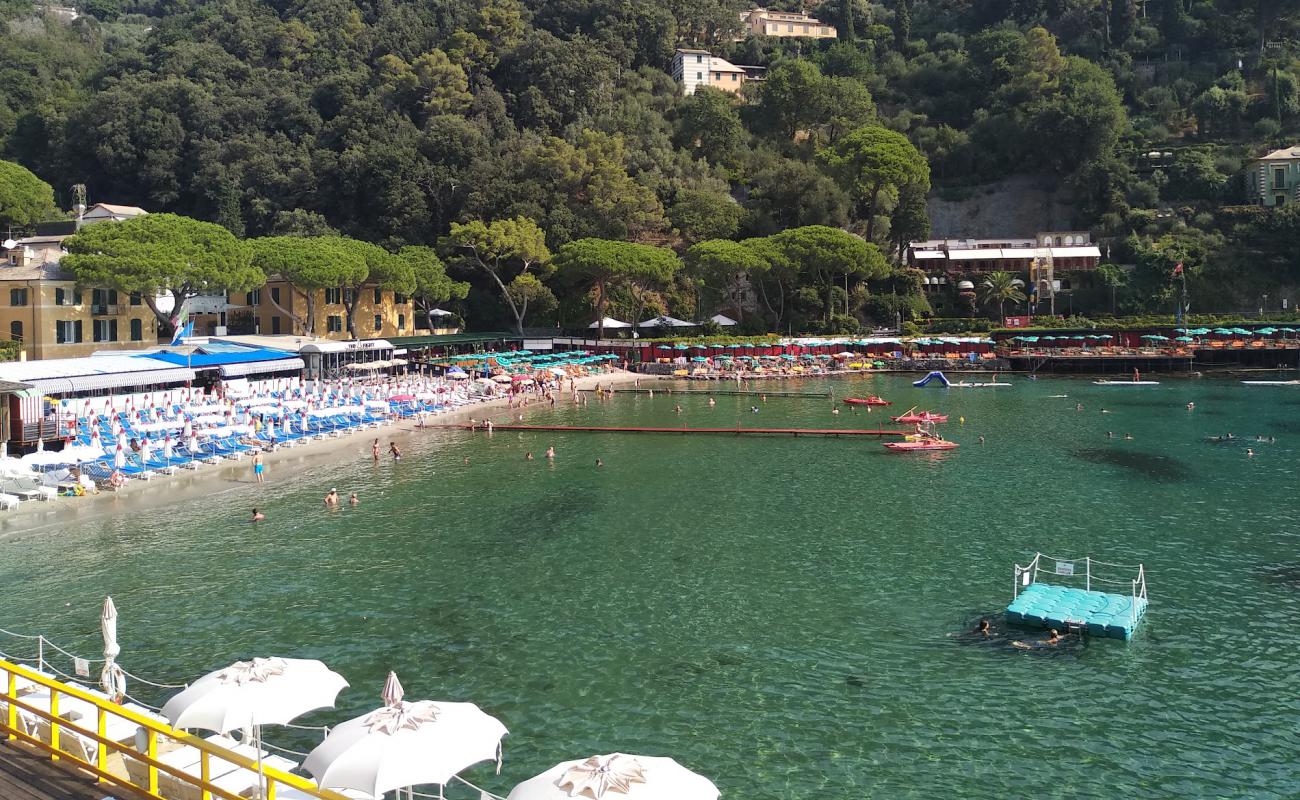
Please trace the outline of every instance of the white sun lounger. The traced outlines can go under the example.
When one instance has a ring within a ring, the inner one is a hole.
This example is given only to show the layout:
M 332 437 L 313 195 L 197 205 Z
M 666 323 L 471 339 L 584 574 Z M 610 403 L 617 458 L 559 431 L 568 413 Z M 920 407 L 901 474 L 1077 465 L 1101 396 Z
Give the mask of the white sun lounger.
M 21 500 L 15 495 L 4 493 L 0 493 L 0 509 L 8 510 L 12 510 L 17 508 Z

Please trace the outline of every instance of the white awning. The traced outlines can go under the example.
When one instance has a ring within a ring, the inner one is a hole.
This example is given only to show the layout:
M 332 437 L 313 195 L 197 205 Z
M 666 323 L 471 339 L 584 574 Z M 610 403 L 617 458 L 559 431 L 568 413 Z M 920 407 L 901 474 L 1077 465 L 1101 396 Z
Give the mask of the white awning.
M 949 249 L 948 256 L 950 260 L 994 260 L 1003 258 L 1001 248 L 978 248 L 976 249 Z
M 1098 246 L 1074 246 L 1070 247 L 1054 247 L 1050 248 L 1051 255 L 1055 258 L 1084 257 L 1089 257 L 1100 258 L 1101 254 Z
M 628 328 L 633 327 L 631 323 L 624 322 L 610 317 L 606 317 L 601 321 L 592 322 L 588 327 L 591 329 L 602 327 L 602 321 L 604 328 Z
M 637 324 L 641 328 L 662 327 L 695 327 L 695 323 L 689 322 L 668 316 L 664 315 L 655 318 L 643 321 Z
M 943 251 L 933 250 L 915 250 L 911 252 L 915 260 L 943 260 L 946 256 Z
M 223 378 L 227 378 L 266 373 L 300 371 L 305 368 L 305 362 L 300 358 L 293 358 L 246 362 L 221 365 L 220 371 Z
M 117 373 L 105 373 L 62 378 L 31 379 L 25 382 L 43 394 L 61 394 L 104 389 L 109 389 L 191 381 L 196 377 L 193 369 L 178 368 Z

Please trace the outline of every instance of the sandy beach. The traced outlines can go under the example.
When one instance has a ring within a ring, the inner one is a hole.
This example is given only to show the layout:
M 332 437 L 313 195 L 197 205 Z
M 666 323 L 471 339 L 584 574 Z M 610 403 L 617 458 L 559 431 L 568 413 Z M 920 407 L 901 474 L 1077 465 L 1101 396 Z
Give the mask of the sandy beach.
M 252 482 L 249 456 L 239 460 L 201 466 L 196 470 L 180 470 L 173 476 L 159 475 L 148 481 L 132 480 L 116 492 L 106 491 L 84 497 L 60 497 L 51 501 L 25 501 L 16 510 L 0 514 L 0 537 L 6 538 L 36 531 L 43 527 L 119 514 L 134 514 L 175 505 L 190 499 L 244 487 Z M 290 448 L 281 448 L 263 455 L 268 475 L 285 475 L 322 464 L 370 457 L 370 441 L 380 437 L 386 459 L 388 442 L 396 442 L 400 448 L 420 437 L 448 434 L 443 426 L 464 423 L 471 419 L 490 419 L 497 424 L 515 420 L 517 415 L 549 407 L 542 398 L 530 395 L 529 406 L 508 409 L 509 399 L 505 396 L 425 418 L 430 428 L 419 429 L 416 418 L 400 419 L 378 430 L 360 430 L 332 439 L 302 441 Z M 658 381 L 660 377 L 621 372 L 584 376 L 575 379 L 577 390 L 590 390 L 597 385 L 617 387 L 629 386 L 637 382 Z M 568 388 L 559 393 L 557 403 L 570 403 Z

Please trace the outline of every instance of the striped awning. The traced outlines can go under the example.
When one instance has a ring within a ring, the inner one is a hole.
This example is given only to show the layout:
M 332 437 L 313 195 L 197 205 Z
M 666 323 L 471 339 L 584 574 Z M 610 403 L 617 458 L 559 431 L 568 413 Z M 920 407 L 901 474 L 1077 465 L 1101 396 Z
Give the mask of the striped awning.
M 220 371 L 223 378 L 227 378 L 266 373 L 300 371 L 306 367 L 303 359 L 296 357 L 289 358 L 228 364 L 220 366 Z
M 191 381 L 195 378 L 195 372 L 187 367 L 166 369 L 94 374 L 69 377 L 30 379 L 24 381 L 36 392 L 42 395 L 56 395 L 87 391 L 143 386 Z

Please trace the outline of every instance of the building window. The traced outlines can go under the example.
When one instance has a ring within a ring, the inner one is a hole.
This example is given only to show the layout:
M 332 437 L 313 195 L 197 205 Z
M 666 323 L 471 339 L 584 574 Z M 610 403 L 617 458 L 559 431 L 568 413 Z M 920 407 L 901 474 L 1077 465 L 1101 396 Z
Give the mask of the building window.
M 343 328 L 342 319 L 341 315 L 330 315 L 327 319 L 327 330 L 331 333 L 337 333 L 342 332 Z
M 397 323 L 397 330 L 401 331 L 405 329 L 405 314 L 398 314 Z
M 261 304 L 260 289 L 255 289 L 247 293 L 247 305 L 255 307 Z
M 142 302 L 142 297 L 140 293 L 136 292 L 132 292 L 129 296 L 129 304 L 132 306 L 140 306 Z
M 281 334 L 281 318 L 278 316 L 273 316 L 271 319 L 271 329 L 272 334 Z
M 1275 195 L 1275 206 L 1284 206 L 1286 203 L 1286 196 L 1282 194 Z
M 109 320 L 93 320 L 93 326 L 92 330 L 94 342 L 113 342 L 117 341 L 117 319 Z
M 341 304 L 343 295 L 341 288 L 333 288 L 329 289 L 325 289 L 325 304 Z
M 382 330 L 382 315 L 376 314 L 373 318 L 373 330 L 378 332 Z
M 55 340 L 57 344 L 63 344 L 76 342 L 80 342 L 80 321 L 76 321 L 61 320 L 55 322 Z
M 117 290 L 109 289 L 94 289 L 92 292 L 92 314 L 99 315 L 104 315 L 116 313 L 116 307 L 118 300 Z
M 15 288 L 10 290 L 10 306 L 26 306 L 28 303 L 28 290 L 25 288 Z
M 696 56 L 696 63 L 702 63 L 702 55 L 698 54 Z
M 382 303 L 382 290 L 376 287 L 373 291 L 373 302 L 376 306 Z
M 273 303 L 278 305 L 280 302 L 280 287 L 271 287 L 271 299 Z
M 22 321 L 16 320 L 11 322 L 10 327 L 10 338 L 14 341 L 22 341 L 23 337 L 23 326 Z
M 143 340 L 143 322 L 140 318 L 130 319 L 130 340 L 134 342 L 138 342 Z
M 394 297 L 394 301 L 395 305 L 406 305 L 409 301 L 406 295 L 400 294 L 395 293 Z
M 1285 180 L 1286 172 L 1285 168 L 1279 167 L 1274 169 L 1273 189 L 1280 189 L 1285 188 Z
M 731 77 L 732 82 L 736 82 L 738 80 L 738 76 L 734 73 L 733 74 L 732 72 Z
M 697 75 L 696 79 L 699 83 L 703 81 L 703 73 L 697 71 Z

